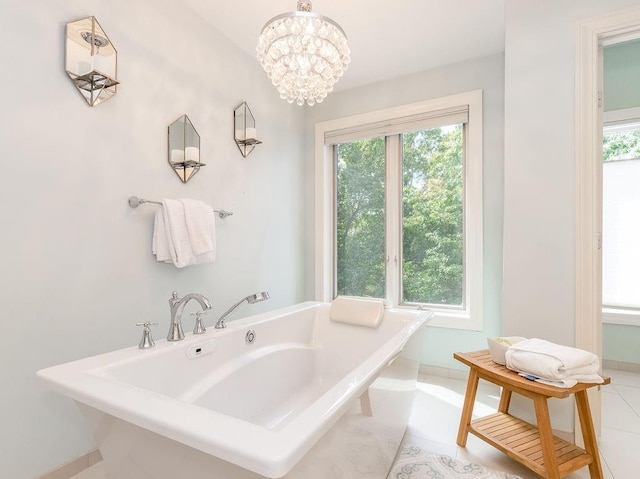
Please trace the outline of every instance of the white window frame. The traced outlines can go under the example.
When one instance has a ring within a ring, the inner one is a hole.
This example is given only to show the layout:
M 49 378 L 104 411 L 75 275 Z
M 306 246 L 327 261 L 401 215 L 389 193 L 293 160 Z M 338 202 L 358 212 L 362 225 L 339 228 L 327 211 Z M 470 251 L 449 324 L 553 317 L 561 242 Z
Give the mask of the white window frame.
M 614 131 L 618 128 L 623 130 L 628 126 L 632 126 L 636 127 L 640 122 L 640 107 L 634 107 L 625 109 L 607 111 L 603 113 L 603 130 L 608 131 Z M 606 324 L 640 326 L 640 309 L 630 308 L 619 308 L 612 306 L 602 304 L 602 322 Z
M 335 271 L 334 250 L 335 226 L 335 173 L 333 145 L 325 145 L 325 137 L 341 130 L 355 129 L 364 126 L 467 105 L 469 120 L 465 127 L 466 152 L 464 177 L 465 191 L 464 197 L 465 207 L 465 309 L 428 308 L 435 313 L 429 325 L 449 328 L 481 331 L 483 327 L 483 188 L 482 162 L 483 152 L 482 117 L 482 89 L 426 101 L 337 119 L 316 124 L 315 136 L 315 298 L 319 301 L 333 301 Z M 387 230 L 387 254 L 389 258 L 401 257 L 400 207 L 396 204 L 387 206 L 387 225 L 395 225 L 392 231 Z M 387 274 L 387 307 L 416 308 L 416 306 L 398 305 L 400 283 Z M 399 181 L 400 171 L 390 172 L 387 166 L 388 181 Z

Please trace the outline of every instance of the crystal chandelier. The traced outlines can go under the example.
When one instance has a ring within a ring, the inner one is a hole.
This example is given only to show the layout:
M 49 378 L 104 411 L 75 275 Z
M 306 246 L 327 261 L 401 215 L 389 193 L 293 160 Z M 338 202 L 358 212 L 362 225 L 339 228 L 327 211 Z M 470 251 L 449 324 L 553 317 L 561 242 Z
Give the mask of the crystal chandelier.
M 268 76 L 279 91 L 281 98 L 291 103 L 296 102 L 301 107 L 305 102 L 311 106 L 323 101 L 343 74 L 350 62 L 350 51 L 345 33 L 339 25 L 329 18 L 311 12 L 311 1 L 299 0 L 297 5 L 298 11 L 282 14 L 271 19 L 264 27 L 259 37 L 257 49 L 257 57 Z

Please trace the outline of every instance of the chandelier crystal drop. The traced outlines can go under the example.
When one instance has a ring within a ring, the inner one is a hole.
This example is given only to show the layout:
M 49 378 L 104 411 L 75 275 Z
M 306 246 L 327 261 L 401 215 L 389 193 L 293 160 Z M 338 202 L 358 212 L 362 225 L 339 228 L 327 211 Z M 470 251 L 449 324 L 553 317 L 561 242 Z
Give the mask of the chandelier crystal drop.
M 291 103 L 295 102 L 301 106 L 306 102 L 310 106 L 323 101 L 346 70 L 350 62 L 350 50 L 345 33 L 339 25 L 329 18 L 311 12 L 311 1 L 301 0 L 297 4 L 298 11 L 276 16 L 265 25 L 258 39 L 257 57 L 268 76 L 279 91 L 281 98 Z

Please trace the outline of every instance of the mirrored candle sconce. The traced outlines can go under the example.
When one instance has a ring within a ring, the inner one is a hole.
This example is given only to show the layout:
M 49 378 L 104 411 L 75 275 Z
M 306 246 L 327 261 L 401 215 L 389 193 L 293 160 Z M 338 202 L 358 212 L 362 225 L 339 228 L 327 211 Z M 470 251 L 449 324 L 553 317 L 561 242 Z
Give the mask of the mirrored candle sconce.
M 176 173 L 183 183 L 187 183 L 199 170 L 205 164 L 200 162 L 200 137 L 187 115 L 185 114 L 174 121 L 168 128 L 168 160 L 171 167 Z
M 257 139 L 256 124 L 255 119 L 249 107 L 246 102 L 244 102 L 234 110 L 234 135 L 235 141 L 241 153 L 245 158 L 252 152 L 256 145 L 263 143 Z
M 116 87 L 119 83 L 117 79 L 117 52 L 110 40 L 94 16 L 90 16 L 73 22 L 67 23 L 66 27 L 65 60 L 65 70 L 77 89 L 90 106 L 95 106 L 107 100 L 116 94 Z

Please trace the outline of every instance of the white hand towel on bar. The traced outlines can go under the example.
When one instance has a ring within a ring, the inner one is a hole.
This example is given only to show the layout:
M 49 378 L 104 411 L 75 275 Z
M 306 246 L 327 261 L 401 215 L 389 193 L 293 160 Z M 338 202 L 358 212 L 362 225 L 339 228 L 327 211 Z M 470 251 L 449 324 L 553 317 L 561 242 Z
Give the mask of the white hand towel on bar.
M 213 208 L 197 200 L 182 199 L 182 200 L 163 199 L 161 208 L 156 212 L 152 245 L 152 251 L 158 261 L 171 263 L 180 268 L 190 265 L 200 264 L 212 262 L 215 258 L 215 218 Z
M 174 265 L 179 268 L 185 267 L 193 262 L 195 257 L 190 243 L 186 225 L 184 207 L 182 202 L 178 200 L 168 199 L 162 199 L 162 205 L 163 215 L 171 259 Z
M 381 323 L 384 313 L 384 301 L 375 299 L 349 297 L 343 296 L 339 296 L 332 302 L 329 314 L 331 320 L 338 322 L 374 328 L 377 328 Z
M 187 199 L 181 199 L 184 209 L 185 221 L 191 248 L 198 264 L 205 262 L 211 262 L 215 259 L 216 251 L 215 226 L 215 214 L 212 207 L 199 200 Z
M 602 383 L 602 378 L 597 374 L 599 370 L 599 359 L 595 354 L 579 349 L 552 343 L 538 338 L 533 338 L 519 342 L 508 348 L 505 354 L 507 368 L 521 373 L 526 377 L 532 376 L 545 383 L 563 387 L 571 387 L 579 382 Z
M 152 242 L 152 252 L 156 257 L 157 261 L 169 263 L 173 263 L 173 260 L 170 251 L 169 241 L 166 226 L 164 220 L 164 209 L 162 206 L 156 210 Z

